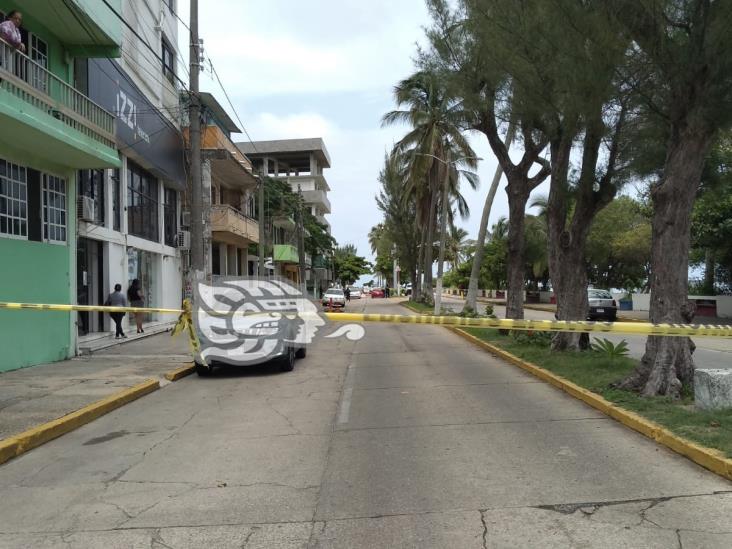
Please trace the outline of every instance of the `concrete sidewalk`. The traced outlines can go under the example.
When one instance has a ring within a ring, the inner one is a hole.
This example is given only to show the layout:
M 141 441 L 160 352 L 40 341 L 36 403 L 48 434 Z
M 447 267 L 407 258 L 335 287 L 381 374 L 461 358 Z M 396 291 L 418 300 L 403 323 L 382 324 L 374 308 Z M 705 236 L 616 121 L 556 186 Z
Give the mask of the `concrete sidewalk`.
M 148 379 L 163 378 L 164 374 L 191 362 L 187 339 L 183 335 L 172 338 L 168 332 L 118 345 L 91 355 L 64 361 L 25 368 L 0 374 L 0 441 L 39 425 L 66 415 Z

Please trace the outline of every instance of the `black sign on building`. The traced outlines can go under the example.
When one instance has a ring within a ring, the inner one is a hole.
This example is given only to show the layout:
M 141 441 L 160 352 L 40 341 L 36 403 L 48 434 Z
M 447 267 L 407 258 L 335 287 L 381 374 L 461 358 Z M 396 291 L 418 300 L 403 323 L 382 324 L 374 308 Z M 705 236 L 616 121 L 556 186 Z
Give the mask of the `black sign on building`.
M 116 61 L 103 59 L 88 59 L 85 82 L 88 96 L 101 106 L 116 115 L 116 134 L 118 145 L 122 153 L 131 148 L 144 162 L 146 168 L 156 176 L 164 180 L 167 186 L 183 191 L 186 185 L 184 142 L 180 131 L 150 102 Z

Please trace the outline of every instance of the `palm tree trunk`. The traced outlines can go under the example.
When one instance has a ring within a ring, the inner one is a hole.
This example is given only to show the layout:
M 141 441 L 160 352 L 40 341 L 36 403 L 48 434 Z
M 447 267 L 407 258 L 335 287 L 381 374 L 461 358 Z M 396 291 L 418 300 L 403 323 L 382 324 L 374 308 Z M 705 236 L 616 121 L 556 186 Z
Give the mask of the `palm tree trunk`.
M 500 163 L 496 168 L 490 188 L 484 204 L 472 267 L 464 310 L 477 310 L 477 297 L 480 274 L 485 248 L 485 244 L 489 219 L 493 203 L 503 172 Z M 505 140 L 505 146 L 509 149 L 515 135 L 516 125 L 513 119 L 509 124 Z
M 436 223 L 436 216 L 437 198 L 438 194 L 433 187 L 433 192 L 431 192 L 430 205 L 427 228 L 426 242 L 424 256 L 424 270 L 425 276 L 422 290 L 422 294 L 425 302 L 431 303 L 433 298 L 432 274 L 433 258 L 434 231 Z
M 417 255 L 417 261 L 415 269 L 416 274 L 412 289 L 411 300 L 415 301 L 419 301 L 421 298 L 423 267 L 423 261 L 426 235 L 426 231 L 423 225 L 420 230 L 420 243 Z
M 437 282 L 437 286 L 435 296 L 434 315 L 439 315 L 441 311 L 441 301 L 443 286 L 443 268 L 445 251 L 446 237 L 446 231 L 448 207 L 448 191 L 450 170 L 449 165 L 450 154 L 448 150 L 446 164 L 446 172 L 442 192 L 441 202 L 440 231 L 440 240 L 438 261 Z

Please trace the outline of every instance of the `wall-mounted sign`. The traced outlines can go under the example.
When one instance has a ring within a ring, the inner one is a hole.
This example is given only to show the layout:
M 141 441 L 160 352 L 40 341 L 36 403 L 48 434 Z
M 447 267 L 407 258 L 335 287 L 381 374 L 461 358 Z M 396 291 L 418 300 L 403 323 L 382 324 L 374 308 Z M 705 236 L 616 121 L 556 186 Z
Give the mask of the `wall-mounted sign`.
M 185 190 L 186 180 L 184 165 L 184 142 L 181 134 L 175 126 L 150 102 L 117 62 L 110 59 L 88 59 L 88 94 L 91 99 L 117 116 L 116 131 L 118 146 L 123 154 L 130 149 L 140 156 L 144 167 L 165 181 L 166 185 L 181 190 Z

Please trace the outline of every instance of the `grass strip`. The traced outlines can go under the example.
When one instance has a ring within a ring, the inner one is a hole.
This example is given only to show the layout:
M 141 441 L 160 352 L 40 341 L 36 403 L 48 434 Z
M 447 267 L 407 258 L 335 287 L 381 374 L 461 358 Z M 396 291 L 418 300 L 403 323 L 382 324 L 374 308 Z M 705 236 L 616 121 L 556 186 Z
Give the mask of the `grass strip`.
M 422 314 L 433 314 L 434 308 L 435 306 L 419 302 L 409 301 L 404 301 L 399 304 L 415 312 Z
M 464 328 L 465 331 L 478 338 L 501 348 L 527 361 L 567 379 L 621 407 L 634 412 L 665 427 L 675 434 L 709 448 L 717 449 L 727 457 L 732 459 L 732 410 L 714 411 L 695 410 L 692 395 L 686 394 L 678 401 L 663 397 L 642 397 L 632 392 L 611 388 L 611 383 L 624 377 L 634 369 L 638 361 L 627 357 L 612 357 L 596 352 L 551 352 L 543 337 L 536 337 L 534 342 L 530 336 L 517 339 L 510 335 L 502 335 L 496 329 Z

